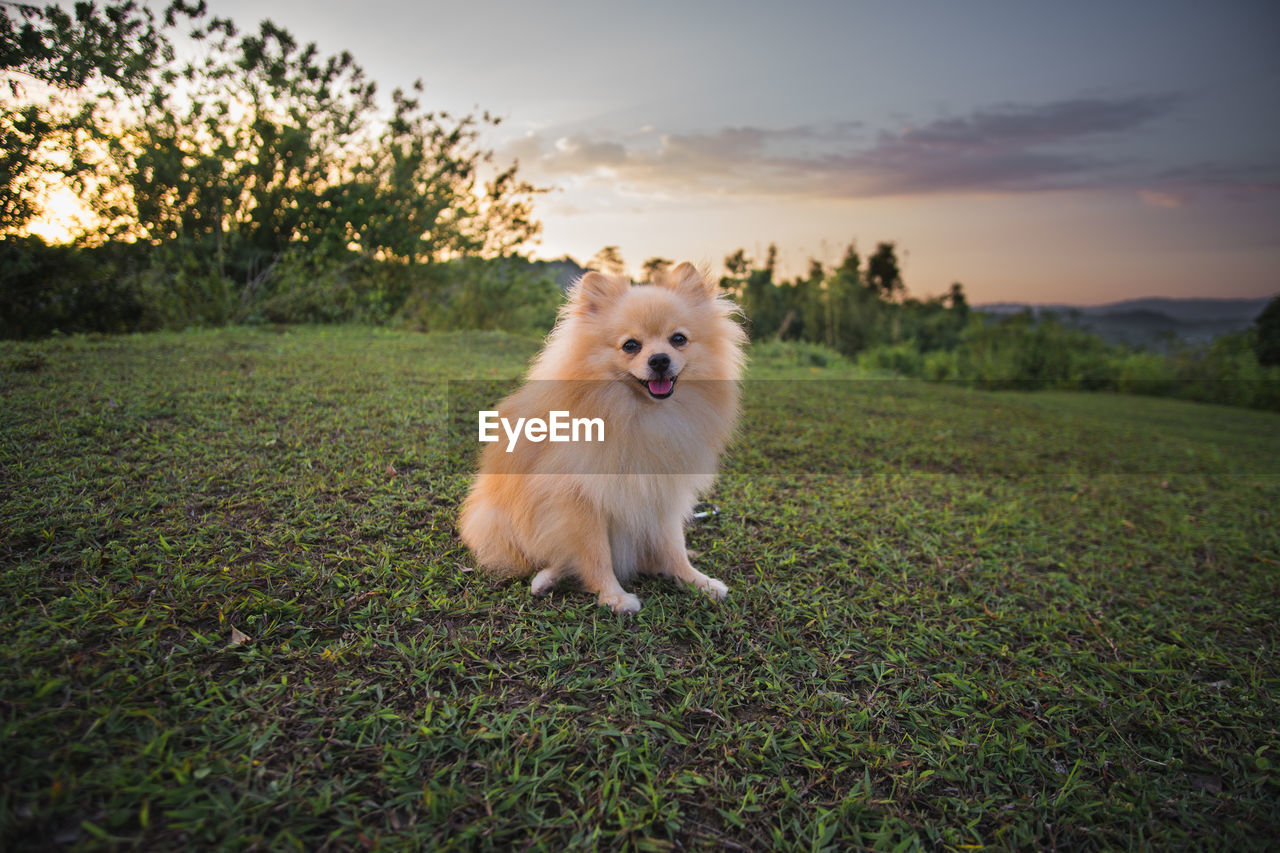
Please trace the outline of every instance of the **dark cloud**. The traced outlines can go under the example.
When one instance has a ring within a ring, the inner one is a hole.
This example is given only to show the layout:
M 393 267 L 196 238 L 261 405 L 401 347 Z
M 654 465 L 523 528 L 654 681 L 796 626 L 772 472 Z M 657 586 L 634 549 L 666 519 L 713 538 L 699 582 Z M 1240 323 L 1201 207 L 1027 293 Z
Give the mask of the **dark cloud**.
M 1013 193 L 1100 187 L 1165 190 L 1176 184 L 1239 182 L 1239 170 L 1205 165 L 1158 169 L 1114 153 L 1154 123 L 1173 114 L 1185 100 L 1179 95 L 1160 94 L 1120 98 L 1074 99 L 1033 106 L 1003 105 L 870 137 L 860 123 L 837 123 L 772 129 L 748 126 L 728 127 L 707 133 L 643 134 L 621 142 L 569 135 L 551 143 L 531 136 L 512 149 L 532 171 L 552 178 L 569 174 L 610 181 L 630 188 L 662 191 L 683 190 L 733 194 L 826 196 L 847 198 L 975 192 Z M 1252 177 L 1253 184 L 1275 186 L 1274 169 Z
M 995 150 L 1056 143 L 1099 134 L 1124 132 L 1169 114 L 1183 100 L 1179 96 L 1166 94 L 1116 99 L 1077 99 L 1030 107 L 1012 105 L 977 112 L 967 117 L 942 119 L 919 128 L 909 129 L 897 135 L 886 135 L 883 140 L 891 144 L 903 144 L 935 150 Z
M 1156 176 L 1159 182 L 1182 187 L 1189 191 L 1200 189 L 1219 189 L 1226 188 L 1241 192 L 1274 194 L 1280 191 L 1280 171 L 1275 164 L 1202 162 L 1163 170 Z
M 962 191 L 1035 191 L 1096 184 L 1114 164 L 1081 150 L 1099 137 L 1124 134 L 1171 113 L 1183 99 L 1173 95 L 1153 95 L 1119 99 L 1078 99 L 1031 107 L 1012 106 L 980 111 L 965 117 L 943 119 L 895 133 L 882 133 L 872 148 L 827 161 L 832 172 L 855 178 L 863 192 L 874 195 Z

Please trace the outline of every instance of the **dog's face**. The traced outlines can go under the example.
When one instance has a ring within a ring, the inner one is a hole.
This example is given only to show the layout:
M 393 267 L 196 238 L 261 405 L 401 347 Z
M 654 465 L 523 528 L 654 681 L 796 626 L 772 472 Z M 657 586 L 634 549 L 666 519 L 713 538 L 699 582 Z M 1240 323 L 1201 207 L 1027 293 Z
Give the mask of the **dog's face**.
M 676 383 L 687 364 L 691 348 L 690 328 L 680 315 L 665 309 L 664 299 L 638 300 L 639 304 L 627 305 L 630 310 L 620 313 L 615 329 L 614 341 L 618 364 L 630 374 L 652 400 L 668 399 L 674 392 Z
M 633 287 L 624 279 L 591 273 L 584 277 L 574 297 L 579 315 L 589 319 L 598 334 L 598 345 L 594 354 L 596 363 L 603 371 L 626 382 L 639 397 L 657 402 L 675 396 L 680 378 L 697 378 L 699 359 L 716 358 L 717 337 L 724 337 L 717 315 L 711 308 L 715 290 L 693 266 L 684 263 L 649 286 Z

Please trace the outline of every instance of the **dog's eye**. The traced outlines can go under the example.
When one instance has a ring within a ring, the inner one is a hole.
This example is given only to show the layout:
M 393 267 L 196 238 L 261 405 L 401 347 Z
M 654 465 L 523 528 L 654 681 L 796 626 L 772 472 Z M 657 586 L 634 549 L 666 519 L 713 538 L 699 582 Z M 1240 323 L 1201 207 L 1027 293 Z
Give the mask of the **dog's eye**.
M 677 347 L 681 347 L 688 343 L 688 338 L 682 333 L 677 332 L 671 336 L 669 340 L 672 345 Z
M 642 344 L 638 341 L 634 339 L 628 339 L 621 347 L 623 351 L 629 354 L 633 354 L 639 352 L 642 348 Z

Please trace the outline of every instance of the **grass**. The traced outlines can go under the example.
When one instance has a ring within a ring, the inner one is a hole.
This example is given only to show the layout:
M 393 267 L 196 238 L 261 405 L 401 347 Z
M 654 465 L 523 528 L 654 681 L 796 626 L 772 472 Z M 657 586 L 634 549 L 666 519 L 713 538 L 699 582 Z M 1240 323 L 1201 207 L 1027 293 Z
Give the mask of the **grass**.
M 733 590 L 722 604 L 656 581 L 639 583 L 644 610 L 622 621 L 571 590 L 533 601 L 523 584 L 494 585 L 476 573 L 452 526 L 471 466 L 445 439 L 448 380 L 514 377 L 537 343 L 493 334 L 423 335 L 351 328 L 212 331 L 0 345 L 0 614 L 0 848 L 569 849 L 1267 848 L 1280 833 L 1280 667 L 1280 416 L 1264 413 L 1125 396 L 991 393 L 867 377 L 842 364 L 770 347 L 747 385 L 745 426 L 712 497 L 723 514 L 689 530 L 697 564 Z

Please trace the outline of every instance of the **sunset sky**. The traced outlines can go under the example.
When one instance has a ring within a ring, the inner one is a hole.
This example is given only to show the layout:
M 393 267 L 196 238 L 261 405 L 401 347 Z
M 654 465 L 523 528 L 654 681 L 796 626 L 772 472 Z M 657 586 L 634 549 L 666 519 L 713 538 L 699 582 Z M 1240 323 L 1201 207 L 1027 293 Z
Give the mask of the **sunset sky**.
M 783 274 L 801 273 L 811 256 L 834 264 L 851 240 L 866 254 L 881 240 L 897 241 L 910 294 L 932 296 L 960 280 L 975 303 L 1007 300 L 1090 304 L 1143 295 L 1261 297 L 1280 291 L 1280 3 L 1263 2 L 985 2 L 600 2 L 391 2 L 387 0 L 211 0 L 211 9 L 249 27 L 265 15 L 328 52 L 348 49 L 385 91 L 423 79 L 428 105 L 464 112 L 485 108 L 505 120 L 486 140 L 502 160 L 519 159 L 524 176 L 554 189 L 537 203 L 544 231 L 535 256 L 588 258 L 606 244 L 617 244 L 634 272 L 651 255 L 719 264 L 739 246 L 758 259 L 776 241 Z

